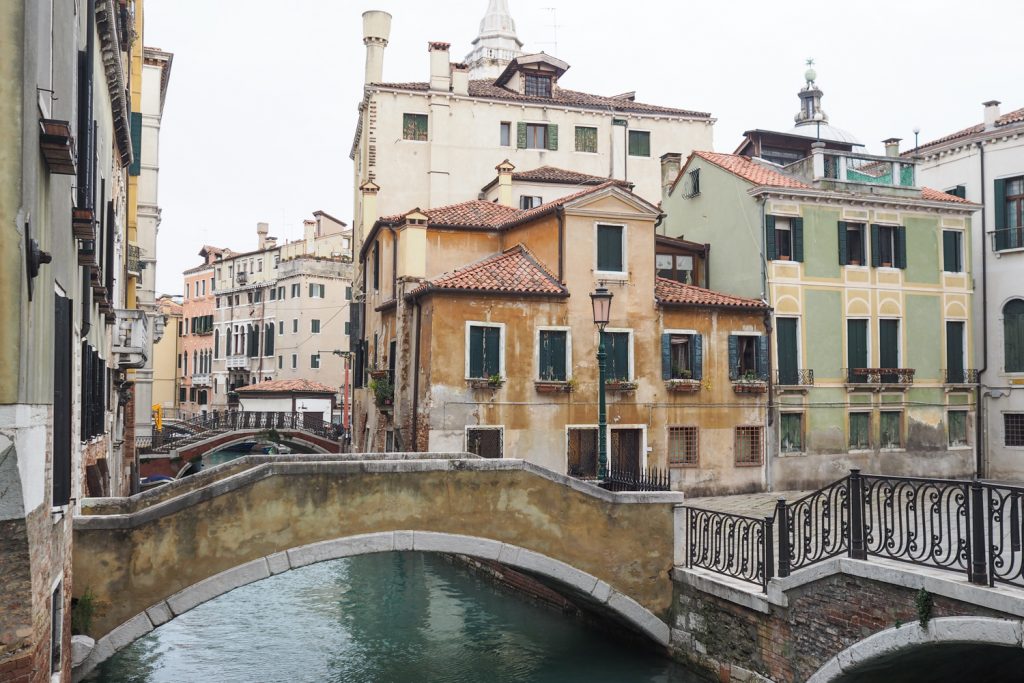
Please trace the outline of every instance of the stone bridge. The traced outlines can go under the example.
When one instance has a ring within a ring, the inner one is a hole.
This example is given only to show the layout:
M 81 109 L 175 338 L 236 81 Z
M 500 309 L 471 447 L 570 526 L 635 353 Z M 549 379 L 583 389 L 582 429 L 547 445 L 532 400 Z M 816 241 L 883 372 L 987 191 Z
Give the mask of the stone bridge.
M 383 456 L 249 456 L 127 499 L 90 499 L 74 522 L 74 595 L 91 592 L 99 609 L 89 632 L 98 642 L 86 663 L 75 672 L 78 677 L 125 645 L 185 611 L 241 585 L 311 563 L 360 554 L 407 550 L 454 553 L 500 562 L 534 576 L 584 606 L 611 617 L 664 647 L 669 644 L 678 513 L 683 494 L 662 492 L 614 493 L 518 460 L 487 460 L 468 455 L 390 454 Z

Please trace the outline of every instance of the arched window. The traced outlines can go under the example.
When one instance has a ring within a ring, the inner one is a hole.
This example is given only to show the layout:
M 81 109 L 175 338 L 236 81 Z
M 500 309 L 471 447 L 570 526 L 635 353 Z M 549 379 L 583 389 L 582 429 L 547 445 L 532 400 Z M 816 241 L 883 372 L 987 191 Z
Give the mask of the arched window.
M 1024 372 L 1024 300 L 1014 299 L 1007 303 L 1003 308 L 1005 372 Z

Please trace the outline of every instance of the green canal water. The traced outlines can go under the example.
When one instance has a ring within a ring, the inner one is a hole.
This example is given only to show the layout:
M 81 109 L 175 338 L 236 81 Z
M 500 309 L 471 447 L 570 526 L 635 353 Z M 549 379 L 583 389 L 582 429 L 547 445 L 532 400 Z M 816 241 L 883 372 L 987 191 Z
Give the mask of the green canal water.
M 238 589 L 198 607 L 153 631 L 104 663 L 87 680 L 99 683 L 263 682 L 402 683 L 406 682 L 487 683 L 519 682 L 554 683 L 695 683 L 701 679 L 644 647 L 520 599 L 436 555 L 409 552 L 377 554 L 339 560 L 303 567 Z

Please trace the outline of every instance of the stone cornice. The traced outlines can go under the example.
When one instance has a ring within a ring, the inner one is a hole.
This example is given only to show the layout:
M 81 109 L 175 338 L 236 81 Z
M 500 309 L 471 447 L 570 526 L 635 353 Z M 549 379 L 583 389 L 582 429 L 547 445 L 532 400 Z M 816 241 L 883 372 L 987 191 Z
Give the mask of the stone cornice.
M 763 197 L 767 199 L 780 199 L 793 200 L 810 203 L 833 205 L 862 205 L 888 209 L 922 211 L 936 213 L 948 213 L 969 215 L 979 210 L 982 206 L 974 204 L 967 204 L 890 196 L 874 195 L 853 195 L 810 189 L 806 190 L 800 189 L 756 186 L 746 192 L 753 197 Z
M 134 159 L 130 133 L 129 106 L 127 89 L 122 61 L 122 47 L 119 40 L 117 24 L 117 10 L 114 5 L 114 0 L 100 0 L 96 6 L 96 25 L 100 40 L 100 50 L 108 86 L 114 130 L 119 150 L 119 158 L 123 166 L 131 164 Z

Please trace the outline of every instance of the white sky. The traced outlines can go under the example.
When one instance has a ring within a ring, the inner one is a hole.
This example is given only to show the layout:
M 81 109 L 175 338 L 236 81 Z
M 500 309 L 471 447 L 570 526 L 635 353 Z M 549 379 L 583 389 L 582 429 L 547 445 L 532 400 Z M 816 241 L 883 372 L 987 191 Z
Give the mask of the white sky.
M 635 89 L 638 101 L 710 112 L 715 118 L 715 151 L 733 152 L 747 128 L 786 129 L 792 126 L 807 57 L 813 57 L 830 122 L 855 134 L 871 152 L 881 153 L 884 137 L 903 137 L 903 147 L 913 146 L 914 126 L 919 126 L 921 143 L 982 121 L 982 100 L 1002 99 L 1004 112 L 1023 106 L 1024 4 L 1021 0 L 981 0 L 968 4 L 946 0 L 853 0 L 846 2 L 771 0 L 686 1 L 508 0 L 525 51 L 547 51 L 572 65 L 560 83 L 569 88 L 608 96 Z M 453 62 L 467 55 L 488 0 L 147 0 L 145 44 L 175 53 L 161 136 L 159 202 L 163 210 L 158 249 L 157 291 L 180 294 L 183 269 L 197 265 L 200 246 L 207 243 L 242 251 L 255 248 L 255 223 L 267 220 L 278 239 L 301 237 L 301 222 L 319 208 L 351 224 L 352 164 L 348 157 L 361 93 L 364 59 L 361 12 L 380 8 L 393 14 L 391 39 L 383 60 L 386 81 L 427 81 L 429 40 L 451 42 Z

